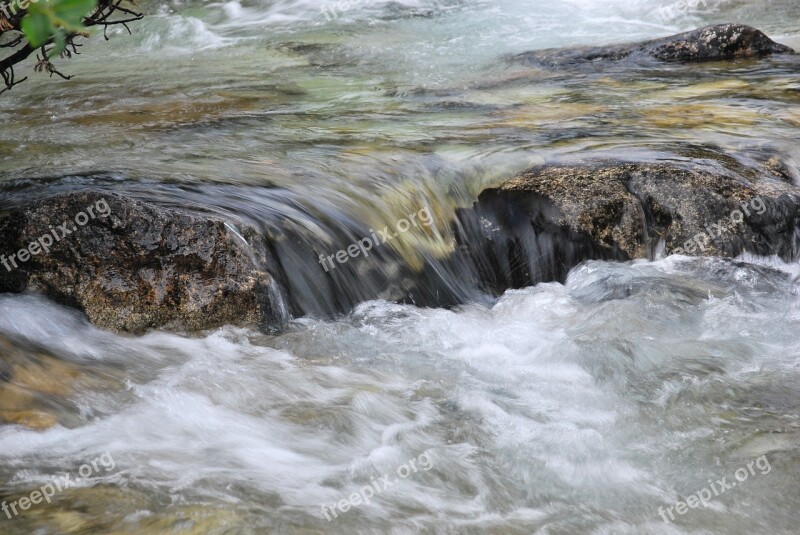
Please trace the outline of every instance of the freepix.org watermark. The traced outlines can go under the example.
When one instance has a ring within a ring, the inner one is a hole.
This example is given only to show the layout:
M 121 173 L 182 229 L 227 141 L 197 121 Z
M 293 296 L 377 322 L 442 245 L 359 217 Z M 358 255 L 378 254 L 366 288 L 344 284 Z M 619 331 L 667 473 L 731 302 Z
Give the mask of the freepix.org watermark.
M 745 214 L 749 217 L 754 213 L 762 215 L 766 212 L 767 206 L 761 197 L 756 197 L 742 204 L 739 209 L 733 211 L 727 219 L 721 220 L 714 224 L 705 226 L 705 231 L 697 234 L 683 244 L 683 247 L 674 249 L 671 254 L 695 253 L 699 249 L 702 253 L 709 247 L 713 241 L 727 233 L 733 232 L 736 227 L 743 224 L 745 220 Z
M 14 16 L 18 14 L 22 10 L 27 9 L 31 4 L 35 4 L 39 2 L 39 0 L 16 0 L 7 5 L 5 4 L 0 5 L 0 9 L 5 17 L 9 19 Z
M 332 2 L 322 6 L 321 9 L 321 13 L 326 17 L 327 21 L 331 21 L 338 17 L 340 13 L 348 11 L 360 5 L 369 3 L 373 0 L 340 0 L 337 2 Z
M 2 501 L 0 508 L 9 520 L 19 515 L 21 511 L 26 511 L 32 507 L 46 501 L 49 505 L 55 493 L 80 485 L 83 481 L 100 472 L 101 467 L 107 472 L 114 471 L 115 463 L 110 453 L 105 453 L 99 457 L 86 464 L 81 465 L 78 470 L 78 476 L 74 477 L 72 473 L 65 473 L 63 477 L 55 478 L 51 482 L 44 485 L 37 490 L 33 491 L 27 496 L 11 502 Z
M 74 222 L 68 221 L 56 226 L 50 226 L 50 233 L 45 234 L 29 244 L 28 247 L 10 255 L 0 254 L 0 262 L 9 272 L 19 267 L 18 263 L 25 263 L 35 256 L 49 253 L 52 246 L 85 225 L 90 221 L 98 217 L 103 218 L 107 217 L 112 213 L 106 199 L 99 199 L 95 204 L 78 213 L 74 218 Z
M 708 12 L 712 9 L 707 0 L 679 0 L 671 4 L 660 7 L 658 10 L 661 17 L 664 22 L 670 22 L 681 15 L 685 15 L 689 13 L 700 14 Z
M 425 226 L 430 227 L 433 223 L 433 219 L 427 207 L 416 212 L 397 222 L 396 227 L 396 232 L 392 232 L 387 225 L 383 230 L 377 231 L 370 229 L 371 237 L 364 238 L 350 245 L 346 248 L 326 257 L 323 253 L 319 255 L 319 262 L 327 272 L 337 267 L 333 260 L 340 264 L 348 263 L 350 258 L 356 258 L 363 254 L 366 258 L 374 247 L 379 247 L 391 240 L 397 238 L 401 233 L 405 233 L 413 227 L 417 227 L 418 223 L 417 218 Z
M 375 3 L 376 0 L 336 0 L 321 6 L 321 12 L 329 22 L 339 17 L 343 13 L 361 6 Z M 448 10 L 454 6 L 448 5 L 441 0 L 435 0 L 430 7 L 439 10 Z
M 771 473 L 772 469 L 768 459 L 764 454 L 755 460 L 747 463 L 746 467 L 738 468 L 734 473 L 735 481 L 728 482 L 726 476 L 714 483 L 710 478 L 708 481 L 709 487 L 704 488 L 697 492 L 686 497 L 685 501 L 679 501 L 675 504 L 666 508 L 659 507 L 659 514 L 666 524 L 676 519 L 673 510 L 679 515 L 684 515 L 691 509 L 696 509 L 702 504 L 703 508 L 708 508 L 711 500 L 722 495 L 727 491 L 748 480 L 749 476 L 755 476 L 756 474 L 754 467 L 759 469 L 761 475 L 766 475 Z M 666 518 L 669 514 L 669 520 Z
M 363 504 L 369 504 L 371 499 L 376 496 L 387 490 L 396 484 L 398 480 L 392 480 L 389 474 L 385 474 L 377 479 L 373 477 L 369 485 L 367 485 L 331 506 L 323 505 L 322 510 L 323 515 L 329 522 L 338 517 L 337 508 L 340 513 L 345 513 L 351 509 Z M 406 479 L 421 470 L 426 472 L 433 468 L 433 462 L 426 451 L 415 459 L 411 459 L 397 468 L 396 472 L 399 479 Z

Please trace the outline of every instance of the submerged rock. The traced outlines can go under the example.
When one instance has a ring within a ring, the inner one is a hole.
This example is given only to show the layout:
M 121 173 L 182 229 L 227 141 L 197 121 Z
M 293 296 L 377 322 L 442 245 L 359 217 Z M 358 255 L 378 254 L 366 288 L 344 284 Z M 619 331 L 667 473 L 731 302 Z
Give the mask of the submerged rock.
M 112 468 L 103 464 L 98 464 L 98 468 L 89 478 L 92 486 L 71 486 L 55 493 L 47 506 L 32 507 L 23 514 L 14 517 L 15 533 L 113 533 L 119 535 L 157 535 L 168 533 L 187 535 L 255 534 L 260 532 L 252 528 L 258 522 L 250 513 L 235 505 L 220 507 L 204 503 L 200 504 L 190 503 L 166 504 L 158 498 L 158 492 L 148 492 L 123 484 L 115 485 L 103 480 L 104 476 L 113 475 L 121 469 L 115 463 Z M 40 482 L 38 486 L 20 484 L 15 481 L 4 485 L 6 489 L 1 498 L 7 502 L 14 502 L 42 488 Z M 52 476 L 59 481 L 67 473 L 78 475 L 79 466 L 75 466 Z
M 464 255 L 446 251 L 442 257 L 425 256 L 417 267 L 365 229 L 355 226 L 327 241 L 312 230 L 301 230 L 297 224 L 240 231 L 216 217 L 156 206 L 110 192 L 67 193 L 27 203 L 0 217 L 0 292 L 37 291 L 60 303 L 81 309 L 95 325 L 135 333 L 155 328 L 200 330 L 225 324 L 278 326 L 286 309 L 273 273 L 298 315 L 330 316 L 349 312 L 357 303 L 376 298 L 412 302 L 421 306 L 446 306 L 476 299 L 478 288 L 501 292 L 509 288 L 565 279 L 571 268 L 586 260 L 629 260 L 667 254 L 732 257 L 745 251 L 792 260 L 800 256 L 800 190 L 768 166 L 757 171 L 727 160 L 701 159 L 668 163 L 638 163 L 595 161 L 578 165 L 553 165 L 534 168 L 480 195 L 474 207 L 458 211 L 457 240 Z M 376 241 L 358 255 L 348 251 L 348 262 L 334 263 L 330 256 L 356 247 L 357 236 L 371 236 Z M 388 226 L 381 233 L 393 234 Z
M 595 162 L 583 165 L 547 166 L 532 169 L 495 188 L 482 192 L 474 208 L 459 212 L 459 240 L 467 249 L 483 283 L 495 291 L 565 278 L 570 269 L 585 260 L 596 259 L 626 260 L 655 257 L 661 248 L 667 254 L 732 257 L 746 251 L 760 255 L 777 255 L 787 261 L 800 257 L 800 189 L 777 177 L 767 176 L 757 178 L 717 167 L 655 163 Z
M 79 367 L 59 359 L 43 349 L 26 345 L 0 334 L 0 424 L 15 424 L 38 430 L 46 429 L 58 423 L 68 426 L 71 421 L 70 415 L 74 408 L 68 398 L 72 392 L 73 384 L 81 374 Z
M 270 297 L 271 278 L 264 268 L 266 249 L 258 240 L 247 240 L 224 221 L 208 216 L 154 206 L 118 194 L 103 192 L 83 192 L 59 195 L 34 202 L 0 217 L 0 292 L 37 291 L 60 303 L 82 309 L 93 323 L 113 330 L 139 332 L 152 328 L 203 329 L 225 324 L 268 324 L 276 320 Z
M 754 28 L 739 24 L 722 24 L 702 28 L 688 32 L 642 43 L 601 47 L 580 47 L 527 52 L 513 57 L 514 61 L 531 65 L 548 66 L 572 65 L 598 61 L 617 61 L 628 58 L 635 59 L 647 58 L 667 62 L 690 62 L 728 60 L 738 58 L 764 57 L 773 54 L 794 54 L 792 49 L 773 41 L 762 32 Z

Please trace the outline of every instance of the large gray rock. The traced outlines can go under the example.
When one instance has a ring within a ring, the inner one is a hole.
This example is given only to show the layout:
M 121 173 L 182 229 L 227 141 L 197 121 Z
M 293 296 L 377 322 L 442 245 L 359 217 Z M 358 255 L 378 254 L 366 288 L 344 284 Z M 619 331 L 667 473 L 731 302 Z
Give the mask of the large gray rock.
M 631 163 L 598 161 L 583 165 L 544 166 L 527 171 L 496 188 L 484 190 L 474 208 L 460 211 L 459 241 L 467 248 L 484 284 L 496 291 L 564 278 L 571 268 L 588 259 L 626 260 L 655 257 L 661 247 L 666 254 L 731 257 L 746 251 L 760 255 L 777 255 L 788 261 L 800 257 L 800 190 L 778 175 L 759 176 L 730 169 L 666 163 Z
M 739 24 L 721 24 L 642 43 L 600 47 L 581 47 L 535 51 L 514 56 L 514 61 L 531 65 L 546 66 L 559 66 L 580 64 L 589 62 L 644 58 L 670 62 L 690 62 L 728 60 L 738 58 L 764 57 L 773 54 L 794 54 L 792 49 L 773 41 L 762 32 L 754 28 Z
M 34 202 L 0 217 L 0 292 L 37 291 L 63 304 L 81 309 L 93 323 L 112 330 L 139 332 L 152 328 L 203 329 L 224 324 L 246 324 L 265 325 L 278 321 L 270 299 L 271 276 L 264 270 L 267 252 L 257 239 L 247 240 L 224 221 L 211 217 L 154 206 L 116 194 L 104 192 L 82 192 L 59 195 Z

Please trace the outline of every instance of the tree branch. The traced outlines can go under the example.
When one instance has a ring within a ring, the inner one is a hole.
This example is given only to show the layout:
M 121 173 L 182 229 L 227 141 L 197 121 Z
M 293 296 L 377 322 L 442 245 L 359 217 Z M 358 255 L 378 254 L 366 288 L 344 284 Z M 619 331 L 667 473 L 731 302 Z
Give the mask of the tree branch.
M 0 57 L 0 73 L 5 88 L 0 91 L 0 95 L 28 78 L 26 77 L 19 80 L 15 79 L 14 67 L 25 60 L 35 52 L 36 48 L 31 47 L 21 30 L 21 20 L 27 14 L 26 10 L 15 11 L 12 5 L 19 7 L 15 0 L 0 0 L 0 49 L 13 49 L 14 51 L 5 57 Z M 115 25 L 122 25 L 130 32 L 127 23 L 143 19 L 143 15 L 130 7 L 123 6 L 123 4 L 131 5 L 134 1 L 118 0 L 99 0 L 97 8 L 83 19 L 84 26 L 102 26 L 105 39 L 108 40 L 107 27 Z M 51 39 L 40 48 L 43 58 L 39 59 L 33 68 L 38 72 L 48 72 L 51 76 L 55 74 L 65 79 L 71 78 L 56 70 L 49 59 L 47 46 L 53 43 Z M 68 60 L 73 54 L 77 54 L 77 47 L 82 45 L 73 42 L 78 37 L 84 37 L 85 34 L 71 32 L 66 35 L 67 48 L 60 55 Z M 121 18 L 114 18 L 116 13 L 124 14 Z

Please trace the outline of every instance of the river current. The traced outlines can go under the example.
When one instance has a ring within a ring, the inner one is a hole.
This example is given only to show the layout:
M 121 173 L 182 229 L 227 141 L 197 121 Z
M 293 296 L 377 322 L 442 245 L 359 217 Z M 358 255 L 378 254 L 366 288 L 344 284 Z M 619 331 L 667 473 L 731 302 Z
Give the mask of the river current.
M 291 321 L 280 334 L 228 327 L 201 333 L 152 333 L 135 337 L 100 331 L 79 314 L 32 295 L 0 295 L 0 343 L 38 357 L 11 363 L 41 378 L 30 389 L 55 425 L 0 425 L 0 497 L 14 502 L 69 472 L 78 482 L 16 516 L 0 512 L 0 533 L 239 534 L 261 533 L 791 534 L 800 532 L 800 268 L 773 258 L 717 259 L 674 257 L 624 263 L 591 261 L 574 269 L 565 280 L 488 296 L 461 282 L 456 271 L 436 273 L 459 304 L 435 309 L 400 303 L 357 277 L 343 278 L 335 289 L 313 276 L 320 268 L 296 246 L 279 249 L 293 295 L 283 312 Z M 484 190 L 533 164 L 588 155 L 636 159 L 733 158 L 748 166 L 778 154 L 792 176 L 800 180 L 800 88 L 795 65 L 776 59 L 693 66 L 552 72 L 510 64 L 507 55 L 543 48 L 643 40 L 718 22 L 740 21 L 760 28 L 777 41 L 800 49 L 800 4 L 792 0 L 624 1 L 421 0 L 328 2 L 317 0 L 143 3 L 149 17 L 104 41 L 99 34 L 62 70 L 76 77 L 68 83 L 38 75 L 0 98 L 0 200 L 9 207 L 41 187 L 121 190 L 164 205 L 201 208 L 276 233 L 287 230 L 333 248 L 425 209 L 432 224 L 414 227 L 394 240 L 377 272 L 388 279 L 446 257 L 455 247 L 451 221 Z M 0 402 L 13 403 L 23 394 L 0 389 Z M 691 495 L 705 501 L 681 513 Z M 79 478 L 81 467 L 94 461 L 90 477 Z

